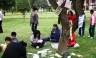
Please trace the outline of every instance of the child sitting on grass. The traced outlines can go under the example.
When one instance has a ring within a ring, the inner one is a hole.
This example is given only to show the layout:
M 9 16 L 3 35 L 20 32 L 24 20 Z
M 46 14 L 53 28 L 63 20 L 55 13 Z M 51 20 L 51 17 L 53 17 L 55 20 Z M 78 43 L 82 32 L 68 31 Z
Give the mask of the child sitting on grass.
M 17 43 L 18 41 L 16 37 L 17 33 L 16 35 L 16 32 L 12 32 L 11 35 L 12 42 L 13 42 Z
M 32 45 L 31 46 L 36 48 L 39 49 L 37 48 L 42 48 L 44 46 L 45 42 L 42 40 L 40 31 L 38 30 L 36 30 L 32 36 L 31 34 L 30 41 Z
M 5 44 L 1 44 L 0 47 L 0 51 L 4 50 L 4 52 L 7 46 L 12 40 L 10 37 L 6 37 L 5 40 Z

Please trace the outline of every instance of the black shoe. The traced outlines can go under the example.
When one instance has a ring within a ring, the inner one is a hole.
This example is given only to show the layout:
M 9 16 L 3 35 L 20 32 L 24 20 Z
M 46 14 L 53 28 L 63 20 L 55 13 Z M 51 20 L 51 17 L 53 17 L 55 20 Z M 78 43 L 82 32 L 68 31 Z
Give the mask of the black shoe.
M 0 32 L 0 33 L 4 33 L 2 32 L 4 31 Z

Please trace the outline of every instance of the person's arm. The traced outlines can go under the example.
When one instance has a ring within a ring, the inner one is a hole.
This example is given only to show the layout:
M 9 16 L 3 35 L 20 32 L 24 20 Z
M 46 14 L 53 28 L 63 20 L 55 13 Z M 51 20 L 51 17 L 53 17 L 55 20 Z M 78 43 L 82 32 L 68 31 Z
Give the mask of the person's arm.
M 30 16 L 30 26 L 31 24 L 32 15 L 32 13 Z
M 92 14 L 92 24 L 91 24 L 93 27 L 95 20 L 95 18 Z
M 36 14 L 34 15 L 35 23 L 36 24 L 38 24 L 38 15 Z
M 86 20 L 86 15 L 84 15 L 84 19 Z
M 60 36 L 60 32 L 61 33 L 59 28 L 58 28 L 55 33 L 56 36 Z
M 33 34 L 30 38 L 30 42 L 33 43 L 38 43 L 33 41 L 34 37 Z

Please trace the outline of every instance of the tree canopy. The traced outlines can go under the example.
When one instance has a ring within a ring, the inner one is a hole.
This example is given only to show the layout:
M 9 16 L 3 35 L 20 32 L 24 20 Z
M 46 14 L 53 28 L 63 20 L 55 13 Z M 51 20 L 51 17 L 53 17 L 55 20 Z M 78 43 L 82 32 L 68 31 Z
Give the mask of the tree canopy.
M 30 9 L 30 5 L 29 0 L 16 0 L 16 9 L 21 12 L 24 13 L 25 11 L 29 11 Z
M 38 7 L 47 8 L 48 6 L 48 5 L 46 0 L 31 0 L 31 7 L 34 6 Z
M 15 7 L 15 0 L 0 0 L 0 8 L 5 9 L 3 10 L 7 10 L 13 7 L 14 5 Z

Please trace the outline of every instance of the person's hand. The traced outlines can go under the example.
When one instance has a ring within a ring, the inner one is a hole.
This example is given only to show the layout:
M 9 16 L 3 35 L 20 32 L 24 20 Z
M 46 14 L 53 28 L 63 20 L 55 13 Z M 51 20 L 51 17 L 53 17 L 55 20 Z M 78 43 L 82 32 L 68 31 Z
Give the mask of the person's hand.
M 50 40 L 51 42 L 51 37 Z
M 55 33 L 54 31 L 53 34 Z
M 38 44 L 42 42 L 37 42 Z
M 36 24 L 33 25 L 36 26 Z
M 90 26 L 93 28 L 93 25 Z

